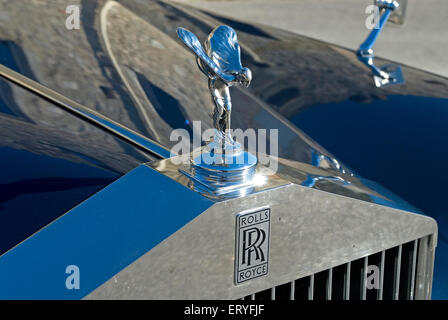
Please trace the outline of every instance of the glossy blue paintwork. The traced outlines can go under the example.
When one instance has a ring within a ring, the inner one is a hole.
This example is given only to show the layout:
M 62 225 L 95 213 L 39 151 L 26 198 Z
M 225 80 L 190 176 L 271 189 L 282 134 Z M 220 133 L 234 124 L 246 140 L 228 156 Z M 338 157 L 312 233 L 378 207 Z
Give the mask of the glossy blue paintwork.
M 0 112 L 0 255 L 19 243 L 51 222 L 141 163 L 152 159 L 137 153 L 131 146 L 108 139 L 105 143 L 101 130 L 64 112 L 60 116 L 58 123 L 48 123 L 40 108 L 48 112 L 55 112 L 59 111 L 56 107 L 28 93 L 22 91 L 15 85 L 0 78 L 0 105 L 6 106 L 10 112 Z M 76 125 L 85 130 L 90 134 L 67 131 L 62 123 Z M 110 149 L 112 156 L 103 150 Z M 23 103 L 30 98 L 33 103 Z M 87 142 L 79 138 L 81 134 Z M 34 114 L 32 119 L 27 115 Z
M 370 103 L 359 103 L 350 99 L 339 103 L 315 105 L 291 117 L 290 120 L 321 144 L 361 176 L 376 181 L 436 220 L 439 228 L 438 247 L 436 253 L 433 292 L 433 299 L 448 299 L 448 279 L 446 273 L 448 269 L 448 220 L 446 200 L 446 188 L 448 176 L 445 161 L 448 157 L 448 99 L 411 96 L 392 95 L 383 100 L 375 100 Z
M 141 165 L 59 218 L 45 228 L 0 257 L 0 299 L 78 299 L 82 298 L 145 253 L 211 206 L 212 202 L 145 165 Z M 68 290 L 64 284 L 68 275 L 64 272 L 69 265 L 77 265 L 80 271 L 80 289 Z
M 9 169 L 3 170 L 0 176 L 0 255 L 49 223 L 116 179 L 120 176 L 117 172 L 45 155 L 40 155 L 24 150 L 15 149 L 8 147 L 0 147 L 0 167 Z

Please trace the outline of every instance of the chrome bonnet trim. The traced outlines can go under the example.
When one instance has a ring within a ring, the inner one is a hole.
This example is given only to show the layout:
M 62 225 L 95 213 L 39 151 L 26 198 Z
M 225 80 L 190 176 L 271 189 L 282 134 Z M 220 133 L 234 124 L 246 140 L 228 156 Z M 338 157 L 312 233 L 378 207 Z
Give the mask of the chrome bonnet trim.
M 16 84 L 25 89 L 37 95 L 81 119 L 85 120 L 131 144 L 148 153 L 161 159 L 170 157 L 170 151 L 158 143 L 109 118 L 78 103 L 42 85 L 37 82 L 26 77 L 0 64 L 0 76 L 9 81 Z

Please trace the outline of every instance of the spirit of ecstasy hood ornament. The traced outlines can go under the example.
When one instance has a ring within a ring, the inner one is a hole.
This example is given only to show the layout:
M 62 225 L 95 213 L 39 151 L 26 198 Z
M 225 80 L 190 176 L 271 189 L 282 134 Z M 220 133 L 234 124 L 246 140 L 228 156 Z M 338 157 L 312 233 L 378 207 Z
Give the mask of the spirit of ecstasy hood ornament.
M 183 42 L 196 56 L 197 63 L 200 69 L 208 78 L 208 85 L 215 108 L 213 115 L 213 119 L 215 130 L 214 138 L 198 152 L 193 150 L 191 172 L 186 174 L 196 181 L 214 188 L 237 188 L 242 185 L 250 185 L 255 173 L 257 157 L 245 151 L 239 143 L 234 141 L 230 133 L 231 111 L 232 107 L 229 87 L 235 85 L 249 86 L 252 76 L 250 69 L 243 67 L 241 61 L 240 48 L 235 31 L 230 26 L 217 26 L 209 35 L 202 46 L 197 37 L 191 32 L 183 28 L 177 28 L 177 34 Z
M 227 26 L 219 26 L 212 31 L 204 43 L 205 50 L 201 45 L 197 37 L 191 32 L 183 28 L 178 28 L 177 33 L 179 37 L 185 44 L 189 48 L 194 52 L 197 57 L 197 62 L 200 69 L 208 78 L 208 85 L 215 106 L 215 110 L 213 116 L 214 126 L 219 132 L 227 134 L 230 128 L 231 102 L 229 87 L 235 85 L 249 86 L 252 76 L 250 69 L 243 67 L 241 63 L 240 48 L 235 31 L 231 28 Z

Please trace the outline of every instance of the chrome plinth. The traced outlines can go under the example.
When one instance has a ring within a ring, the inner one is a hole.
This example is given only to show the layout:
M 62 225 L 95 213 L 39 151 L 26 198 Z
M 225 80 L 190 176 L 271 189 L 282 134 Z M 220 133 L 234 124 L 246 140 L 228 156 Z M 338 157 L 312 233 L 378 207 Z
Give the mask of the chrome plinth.
M 239 143 L 234 141 L 231 137 L 224 135 L 217 130 L 214 137 L 206 146 L 192 153 L 191 166 L 192 176 L 197 180 L 215 189 L 223 188 L 241 184 L 246 184 L 253 180 L 257 163 L 257 157 L 245 151 Z
M 199 192 L 216 196 L 229 198 L 242 196 L 252 192 L 255 186 L 264 180 L 262 176 L 257 174 L 257 157 L 249 152 L 244 151 L 240 144 L 232 140 L 224 141 L 216 137 L 209 144 L 192 152 L 189 165 L 183 166 L 178 170 L 190 178 L 194 189 Z

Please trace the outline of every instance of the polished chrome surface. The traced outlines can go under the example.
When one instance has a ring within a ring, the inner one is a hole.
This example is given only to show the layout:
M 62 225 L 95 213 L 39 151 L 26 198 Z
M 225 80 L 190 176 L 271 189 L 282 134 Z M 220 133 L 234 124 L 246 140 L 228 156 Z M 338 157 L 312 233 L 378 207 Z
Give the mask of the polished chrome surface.
M 314 298 L 314 274 L 309 277 L 309 284 L 307 292 L 308 294 L 308 300 L 313 300 Z
M 348 262 L 345 267 L 344 280 L 343 295 L 343 299 L 345 300 L 349 300 L 350 298 L 350 294 L 351 268 L 351 262 Z
M 324 192 L 293 184 L 287 184 L 250 194 L 244 197 L 228 199 L 224 201 L 214 201 L 213 205 L 171 236 L 113 277 L 89 295 L 87 299 L 111 299 L 115 298 L 154 299 L 235 299 L 258 293 L 267 290 L 266 295 L 271 296 L 275 286 L 275 299 L 282 297 L 279 286 L 314 274 L 314 298 L 321 298 L 322 287 L 325 296 L 325 287 L 317 273 L 333 268 L 332 281 L 335 285 L 338 276 L 335 270 L 341 265 L 351 262 L 351 282 L 350 299 L 360 299 L 360 286 L 352 286 L 360 283 L 360 263 L 367 256 L 377 255 L 396 247 L 430 235 L 437 237 L 437 224 L 428 217 Z M 238 285 L 234 284 L 235 223 L 236 215 L 243 211 L 258 208 L 268 206 L 271 210 L 270 255 L 269 274 Z M 432 280 L 420 265 L 417 269 L 417 282 L 427 289 Z M 385 284 L 392 285 L 390 269 L 386 269 Z M 172 180 L 182 176 L 175 170 L 166 173 Z M 332 287 L 332 298 L 336 299 L 337 295 L 336 287 Z M 168 164 L 166 159 L 158 162 L 160 166 Z M 432 262 L 425 254 L 421 259 Z M 420 299 L 426 299 L 428 295 L 421 295 Z M 391 297 L 389 289 L 385 298 Z M 393 266 L 387 259 L 386 266 Z M 419 273 L 425 278 L 419 280 Z M 184 183 L 189 180 L 184 175 Z M 431 250 L 435 249 L 432 242 Z
M 432 291 L 432 284 L 434 264 L 434 257 L 437 240 L 437 236 L 431 236 L 420 240 L 418 244 L 417 268 L 416 275 L 415 300 L 430 299 Z
M 326 299 L 328 300 L 332 300 L 332 295 L 333 277 L 333 268 L 330 268 L 328 271 L 328 276 L 326 286 Z
M 219 170 L 215 172 L 216 178 L 211 176 L 211 180 L 206 180 L 203 176 L 198 178 L 195 173 L 196 169 L 191 161 L 191 155 L 187 154 L 172 158 L 148 163 L 147 165 L 165 174 L 171 178 L 188 187 L 197 190 L 205 196 L 219 201 L 230 197 L 239 197 L 289 183 L 293 183 L 315 189 L 333 193 L 369 202 L 393 205 L 388 198 L 367 187 L 355 176 L 348 174 L 342 175 L 340 169 L 334 168 L 334 163 L 322 158 L 317 166 L 281 158 L 274 158 L 278 163 L 277 173 L 262 165 L 256 165 L 255 173 L 252 179 L 242 179 L 239 171 L 235 172 L 236 177 L 232 180 L 232 175 L 227 174 L 224 179 Z M 193 154 L 201 154 L 201 150 L 196 150 Z M 258 153 L 258 157 L 268 157 Z
M 367 291 L 366 284 L 367 274 L 368 260 L 368 256 L 362 259 L 363 265 L 362 264 L 361 275 L 361 281 L 360 279 L 361 287 L 360 291 L 361 299 L 362 300 L 366 300 L 367 296 Z
M 292 183 L 277 175 L 268 168 L 261 165 L 256 165 L 250 172 L 246 172 L 239 170 L 232 170 L 228 173 L 223 174 L 221 170 L 210 170 L 205 173 L 200 172 L 198 176 L 198 168 L 189 160 L 191 155 L 187 154 L 163 160 L 147 163 L 148 166 L 167 176 L 190 189 L 198 192 L 204 196 L 214 201 L 222 201 L 227 199 L 243 197 L 255 193 L 279 187 L 280 186 Z M 202 151 L 196 151 L 202 154 Z M 214 176 L 210 175 L 214 172 Z
M 401 261 L 402 261 L 402 245 L 398 246 L 398 253 L 395 258 L 394 274 L 393 293 L 393 300 L 398 300 L 399 296 L 400 284 Z
M 226 136 L 223 132 L 215 131 L 214 137 L 206 146 L 198 148 L 191 153 L 191 162 L 184 168 L 179 170 L 186 174 L 199 183 L 208 187 L 218 194 L 224 194 L 230 189 L 235 191 L 239 188 L 247 189 L 252 187 L 257 183 L 256 168 L 258 161 L 256 156 L 243 150 L 242 146 L 231 138 Z M 241 190 L 242 194 L 247 191 Z
M 384 283 L 384 275 L 385 257 L 385 251 L 383 251 L 381 252 L 380 271 L 380 287 L 378 291 L 378 300 L 382 300 L 383 299 Z
M 370 68 L 373 74 L 374 82 L 377 87 L 381 87 L 393 84 L 401 84 L 405 82 L 402 74 L 401 67 L 393 64 L 386 65 L 379 67 L 375 65 L 374 60 L 373 46 L 378 36 L 382 30 L 389 17 L 394 10 L 399 7 L 398 2 L 391 0 L 377 0 L 375 3 L 379 8 L 384 11 L 381 16 L 378 25 L 374 27 L 367 38 L 360 46 L 357 52 L 358 59 L 363 63 Z
M 418 244 L 418 240 L 415 240 L 413 246 L 412 262 L 411 273 L 411 282 L 410 291 L 409 300 L 414 300 L 415 283 L 417 262 Z

